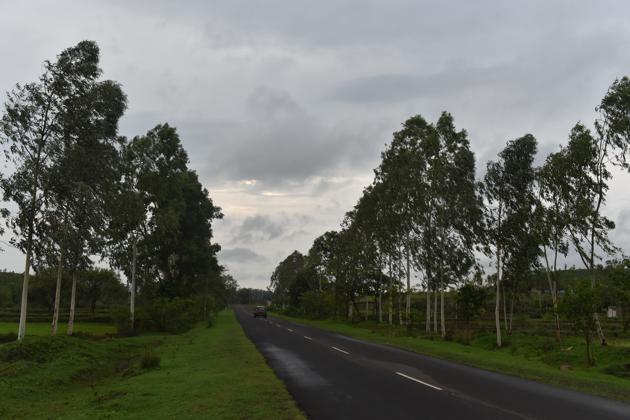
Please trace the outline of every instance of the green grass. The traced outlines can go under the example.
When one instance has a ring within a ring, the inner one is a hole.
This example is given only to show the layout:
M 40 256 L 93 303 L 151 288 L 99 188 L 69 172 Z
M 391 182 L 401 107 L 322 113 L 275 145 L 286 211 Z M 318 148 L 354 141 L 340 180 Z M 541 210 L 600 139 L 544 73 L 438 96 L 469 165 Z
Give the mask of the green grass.
M 311 320 L 274 314 L 280 317 L 327 330 L 378 343 L 385 344 L 424 354 L 481 368 L 623 401 L 630 401 L 630 340 L 609 340 L 608 347 L 594 346 L 597 363 L 593 368 L 586 365 L 585 346 L 582 340 L 576 337 L 565 337 L 558 345 L 553 337 L 519 334 L 504 338 L 505 345 L 501 349 L 496 348 L 494 335 L 490 334 L 479 335 L 468 344 L 436 338 L 407 336 L 403 327 L 379 325 L 373 322 L 363 322 L 355 324 L 332 320 Z
M 242 331 L 231 310 L 226 310 L 219 314 L 212 328 L 200 326 L 182 335 L 144 335 L 137 337 L 92 339 L 68 337 L 28 337 L 23 344 L 12 343 L 0 345 L 0 418 L 62 418 L 66 419 L 99 418 L 154 418 L 289 419 L 304 418 L 286 389 Z M 160 358 L 160 366 L 150 369 L 141 369 L 140 361 L 147 348 Z
M 110 333 L 116 333 L 116 329 L 113 325 L 101 323 L 95 323 L 79 322 L 74 324 L 74 331 L 77 332 L 87 333 L 97 335 L 102 335 Z M 50 323 L 36 322 L 29 322 L 27 325 L 27 336 L 48 336 L 51 332 L 51 327 Z M 17 333 L 18 329 L 18 323 L 10 322 L 0 322 L 0 334 L 4 334 L 12 332 Z M 67 323 L 60 323 L 58 327 L 58 334 L 66 334 L 67 330 Z

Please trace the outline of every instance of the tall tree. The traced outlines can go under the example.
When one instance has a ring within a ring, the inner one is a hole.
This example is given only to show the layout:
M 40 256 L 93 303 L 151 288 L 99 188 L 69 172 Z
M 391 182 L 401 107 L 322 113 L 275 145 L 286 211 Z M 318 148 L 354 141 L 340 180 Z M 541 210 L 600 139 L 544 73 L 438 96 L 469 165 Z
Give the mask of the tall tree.
M 518 275 L 514 270 L 519 269 L 528 272 L 537 260 L 537 242 L 533 229 L 535 201 L 533 192 L 534 170 L 532 166 L 537 148 L 536 138 L 529 134 L 509 142 L 499 154 L 499 161 L 489 162 L 484 180 L 483 188 L 487 203 L 487 220 L 488 236 L 494 249 L 496 260 L 495 293 L 495 322 L 497 346 L 502 347 L 500 316 L 501 302 L 501 288 L 505 271 Z M 505 269 L 506 264 L 510 264 L 509 270 Z
M 612 146 L 611 139 L 599 131 L 595 136 L 583 125 L 579 123 L 570 132 L 568 145 L 559 152 L 566 161 L 562 167 L 565 171 L 562 175 L 562 199 L 567 209 L 567 214 L 570 218 L 567 224 L 567 230 L 570 241 L 585 267 L 590 272 L 592 288 L 596 287 L 596 265 L 602 254 L 613 254 L 616 249 L 608 237 L 608 233 L 616 225 L 602 213 L 608 187 L 608 182 L 611 176 L 608 166 Z M 597 313 L 593 313 L 601 344 L 605 345 L 606 341 Z
M 28 285 L 32 261 L 33 244 L 36 239 L 37 224 L 42 223 L 42 208 L 47 195 L 46 182 L 49 177 L 50 168 L 63 150 L 65 131 L 68 121 L 73 118 L 72 112 L 73 104 L 81 100 L 85 92 L 84 87 L 91 84 L 100 74 L 98 66 L 98 48 L 94 42 L 84 41 L 75 46 L 63 51 L 55 62 L 45 61 L 44 72 L 37 82 L 19 85 L 8 95 L 0 125 L 0 140 L 5 146 L 5 159 L 16 169 L 10 176 L 2 179 L 4 200 L 16 202 L 18 211 L 9 219 L 9 225 L 15 234 L 11 242 L 25 253 L 25 263 L 18 340 L 22 340 L 26 331 L 26 319 L 28 296 Z

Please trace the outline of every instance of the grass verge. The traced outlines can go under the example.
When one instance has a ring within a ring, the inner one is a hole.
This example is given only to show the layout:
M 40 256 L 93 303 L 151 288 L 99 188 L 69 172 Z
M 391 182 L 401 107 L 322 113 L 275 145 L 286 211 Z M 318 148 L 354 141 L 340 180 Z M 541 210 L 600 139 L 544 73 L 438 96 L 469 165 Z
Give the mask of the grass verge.
M 152 418 L 297 419 L 304 418 L 281 381 L 277 378 L 251 342 L 247 339 L 230 309 L 219 314 L 212 328 L 200 326 L 182 335 L 144 335 L 136 337 L 95 339 L 70 337 L 27 337 L 23 344 L 11 343 L 0 345 L 0 418 L 58 418 L 71 419 L 94 418 Z M 142 369 L 141 362 L 148 349 L 159 358 L 159 367 Z
M 574 337 L 566 337 L 559 344 L 551 337 L 515 334 L 510 337 L 504 337 L 505 345 L 499 349 L 494 345 L 494 335 L 479 335 L 468 344 L 427 337 L 407 336 L 403 327 L 379 325 L 373 322 L 362 322 L 354 324 L 333 320 L 314 320 L 291 317 L 275 313 L 278 317 L 356 338 L 388 345 L 435 357 L 489 370 L 618 400 L 630 402 L 630 346 L 627 340 L 611 341 L 608 347 L 595 346 L 597 364 L 593 367 L 586 366 L 584 341 Z

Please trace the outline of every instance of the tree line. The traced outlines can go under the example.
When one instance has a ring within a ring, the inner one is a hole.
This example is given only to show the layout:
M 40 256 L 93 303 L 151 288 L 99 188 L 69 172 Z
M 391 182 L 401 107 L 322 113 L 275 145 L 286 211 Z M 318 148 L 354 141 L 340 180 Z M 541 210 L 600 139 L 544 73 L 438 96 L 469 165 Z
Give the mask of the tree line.
M 205 316 L 213 302 L 226 302 L 228 291 L 235 288 L 233 279 L 226 277 L 215 256 L 221 247 L 212 241 L 212 222 L 222 217 L 221 209 L 215 205 L 201 184 L 195 171 L 188 167 L 188 157 L 175 128 L 167 124 L 159 124 L 145 133 L 129 139 L 118 134 L 118 124 L 127 107 L 127 97 L 119 83 L 102 78 L 99 47 L 94 41 L 83 41 L 59 53 L 55 61 L 44 61 L 42 75 L 34 82 L 16 85 L 7 95 L 0 121 L 0 141 L 4 154 L 4 167 L 0 182 L 4 201 L 10 203 L 2 212 L 5 228 L 11 235 L 10 244 L 25 254 L 18 339 L 22 340 L 26 332 L 27 306 L 31 271 L 55 270 L 56 278 L 51 330 L 55 336 L 58 326 L 62 283 L 65 273 L 71 278 L 68 335 L 72 333 L 79 278 L 100 259 L 129 278 L 130 306 L 126 321 L 133 330 L 137 325 L 137 302 L 148 308 L 160 302 L 165 307 L 175 299 L 187 299 L 186 308 L 202 306 Z
M 485 281 L 493 287 L 496 346 L 502 346 L 502 331 L 511 332 L 515 304 L 523 284 L 535 273 L 544 273 L 552 302 L 556 338 L 560 340 L 560 315 L 565 314 L 584 327 L 587 337 L 596 332 L 602 345 L 607 342 L 601 325 L 597 271 L 605 258 L 622 254 L 607 236 L 615 225 L 603 212 L 614 167 L 629 171 L 630 121 L 630 79 L 623 77 L 612 84 L 596 109 L 597 117 L 591 129 L 579 122 L 571 129 L 566 143 L 547 156 L 539 167 L 535 165 L 538 146 L 536 138 L 529 134 L 508 141 L 495 160 L 488 162 L 483 179 L 476 179 L 476 162 L 466 130 L 458 129 L 451 114 L 444 112 L 434 124 L 417 114 L 404 122 L 382 154 L 372 183 L 367 187 L 353 209 L 347 212 L 339 230 L 326 232 L 315 239 L 306 256 L 295 251 L 278 265 L 271 277 L 274 305 L 283 308 L 299 308 L 301 312 L 315 316 L 343 315 L 351 319 L 359 309 L 361 297 L 374 297 L 376 321 L 392 324 L 397 312 L 400 325 L 412 325 L 412 275 L 420 277 L 426 304 L 425 331 L 446 335 L 445 292 L 459 290 L 461 309 L 478 299 L 477 289 L 483 281 L 482 259 L 494 261 Z M 562 300 L 559 295 L 557 282 L 561 264 L 570 253 L 577 255 L 589 277 L 586 287 L 572 287 Z M 627 263 L 618 261 L 624 281 L 618 283 L 628 289 Z

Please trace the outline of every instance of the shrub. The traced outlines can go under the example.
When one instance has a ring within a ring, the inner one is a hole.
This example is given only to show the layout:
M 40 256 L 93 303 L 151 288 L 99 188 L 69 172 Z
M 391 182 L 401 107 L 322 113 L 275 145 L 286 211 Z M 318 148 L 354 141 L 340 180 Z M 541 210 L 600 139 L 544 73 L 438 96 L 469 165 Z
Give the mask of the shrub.
M 207 320 L 207 327 L 209 328 L 213 327 L 214 323 L 214 319 L 213 316 L 209 316 Z
M 163 332 L 176 333 L 182 333 L 192 328 L 197 322 L 201 320 L 202 311 L 196 301 L 192 299 L 180 298 L 172 299 L 158 299 L 153 302 L 147 308 L 148 319 L 151 321 L 153 329 Z
M 143 354 L 141 360 L 141 369 L 150 369 L 159 367 L 161 360 L 159 356 L 154 353 L 151 346 L 145 346 Z

